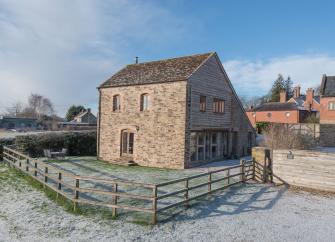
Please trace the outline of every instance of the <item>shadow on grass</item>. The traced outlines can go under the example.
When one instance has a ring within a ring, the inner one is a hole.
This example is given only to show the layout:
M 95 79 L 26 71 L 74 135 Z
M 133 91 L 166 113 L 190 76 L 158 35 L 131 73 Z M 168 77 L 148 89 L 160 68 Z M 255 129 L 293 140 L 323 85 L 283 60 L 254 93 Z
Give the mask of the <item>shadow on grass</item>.
M 241 184 L 233 186 L 229 189 L 208 196 L 200 200 L 197 200 L 191 203 L 187 210 L 182 206 L 162 212 L 159 216 L 159 221 L 164 222 L 176 220 L 180 221 L 197 220 L 210 217 L 225 216 L 229 216 L 256 211 L 269 210 L 276 204 L 288 189 L 288 186 L 284 185 L 280 187 L 276 187 L 266 184 L 249 183 L 245 185 Z

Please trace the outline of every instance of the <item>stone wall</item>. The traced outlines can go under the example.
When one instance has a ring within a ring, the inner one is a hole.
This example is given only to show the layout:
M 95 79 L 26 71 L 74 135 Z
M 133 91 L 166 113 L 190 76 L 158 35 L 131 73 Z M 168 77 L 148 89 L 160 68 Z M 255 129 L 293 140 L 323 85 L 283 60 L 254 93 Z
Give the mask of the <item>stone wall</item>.
M 108 88 L 101 89 L 101 103 L 99 151 L 99 158 L 106 161 L 120 163 L 125 162 L 120 155 L 121 131 L 125 129 L 130 129 L 135 133 L 134 144 L 133 161 L 143 166 L 178 168 L 184 168 L 185 152 L 186 101 L 186 81 L 180 81 L 178 82 Z M 150 106 L 148 111 L 140 111 L 140 95 L 144 93 L 149 94 L 150 100 Z M 121 110 L 113 113 L 112 104 L 113 95 L 120 95 L 121 101 Z

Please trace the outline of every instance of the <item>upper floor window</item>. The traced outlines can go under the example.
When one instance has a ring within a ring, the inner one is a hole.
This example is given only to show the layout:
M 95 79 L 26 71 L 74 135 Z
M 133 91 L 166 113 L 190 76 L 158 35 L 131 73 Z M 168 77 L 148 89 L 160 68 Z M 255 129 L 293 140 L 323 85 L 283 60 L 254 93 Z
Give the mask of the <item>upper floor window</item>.
M 140 111 L 144 111 L 149 109 L 149 104 L 150 106 L 149 100 L 150 102 L 149 98 L 149 94 L 142 94 L 140 98 Z
M 200 104 L 199 108 L 200 112 L 205 112 L 206 110 L 206 96 L 200 96 Z
M 332 101 L 328 103 L 328 109 L 334 111 L 335 111 L 335 101 Z
M 224 113 L 224 100 L 216 98 L 214 98 L 213 101 L 213 112 L 218 113 Z
M 120 110 L 121 106 L 120 105 L 120 95 L 114 95 L 113 98 L 113 111 L 117 111 Z

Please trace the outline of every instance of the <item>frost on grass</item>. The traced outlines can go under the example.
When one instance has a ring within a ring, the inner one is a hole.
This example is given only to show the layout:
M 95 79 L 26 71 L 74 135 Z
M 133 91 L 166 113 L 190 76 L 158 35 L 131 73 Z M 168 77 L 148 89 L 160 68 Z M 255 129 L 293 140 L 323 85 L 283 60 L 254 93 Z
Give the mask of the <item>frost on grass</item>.
M 209 201 L 199 200 L 187 210 L 182 209 L 175 211 L 175 215 L 155 226 L 145 226 L 126 222 L 122 219 L 113 220 L 105 217 L 100 214 L 78 215 L 67 212 L 64 207 L 49 199 L 43 191 L 31 186 L 22 176 L 0 164 L 0 241 L 335 241 L 335 197 L 325 197 L 313 195 L 305 192 L 292 192 L 284 187 L 275 187 L 263 184 L 249 184 L 245 186 L 238 186 L 227 191 L 205 198 Z

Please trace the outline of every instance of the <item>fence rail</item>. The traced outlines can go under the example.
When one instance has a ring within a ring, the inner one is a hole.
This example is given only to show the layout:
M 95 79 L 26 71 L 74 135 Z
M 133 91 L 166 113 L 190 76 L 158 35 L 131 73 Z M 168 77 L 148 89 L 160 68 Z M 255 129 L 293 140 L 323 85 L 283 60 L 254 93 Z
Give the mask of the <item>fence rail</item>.
M 39 159 L 32 158 L 15 150 L 4 145 L 3 158 L 10 166 L 17 168 L 57 194 L 62 196 L 72 202 L 74 211 L 76 211 L 79 204 L 86 204 L 103 207 L 112 208 L 112 215 L 117 216 L 117 209 L 121 209 L 139 212 L 143 212 L 151 215 L 151 223 L 157 224 L 157 216 L 164 211 L 181 205 L 188 206 L 190 201 L 200 198 L 215 192 L 246 181 L 255 178 L 255 162 L 251 161 L 241 160 L 239 165 L 229 167 L 165 182 L 157 184 L 150 184 L 135 182 L 107 179 L 84 176 L 80 176 L 70 172 L 62 170 Z M 129 200 L 132 205 L 136 201 L 143 201 L 145 206 L 133 206 L 124 202 L 123 199 Z M 167 199 L 177 197 L 182 194 L 182 199 L 176 202 L 166 202 Z M 207 182 L 202 182 L 198 184 L 190 184 L 200 178 L 205 178 Z M 130 193 L 125 187 L 132 188 L 131 191 L 139 189 L 141 194 Z M 205 192 L 193 195 L 189 192 L 205 189 Z M 169 192 L 162 189 L 166 187 L 170 187 Z M 179 188 L 180 184 L 183 188 Z M 178 185 L 178 188 L 173 187 Z M 222 182 L 225 184 L 218 184 Z

